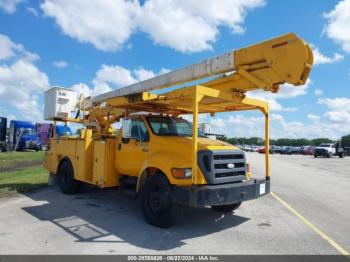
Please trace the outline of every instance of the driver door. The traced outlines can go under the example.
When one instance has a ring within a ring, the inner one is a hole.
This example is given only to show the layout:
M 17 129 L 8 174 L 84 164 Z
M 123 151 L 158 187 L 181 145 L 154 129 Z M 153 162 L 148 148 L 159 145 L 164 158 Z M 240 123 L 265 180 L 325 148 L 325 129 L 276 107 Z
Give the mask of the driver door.
M 131 120 L 131 133 L 130 138 L 124 138 L 120 139 L 117 145 L 117 149 L 116 158 L 117 164 L 116 166 L 119 173 L 132 176 L 138 176 L 142 170 L 144 163 L 148 157 L 149 145 L 149 133 L 144 122 L 141 118 L 135 118 Z

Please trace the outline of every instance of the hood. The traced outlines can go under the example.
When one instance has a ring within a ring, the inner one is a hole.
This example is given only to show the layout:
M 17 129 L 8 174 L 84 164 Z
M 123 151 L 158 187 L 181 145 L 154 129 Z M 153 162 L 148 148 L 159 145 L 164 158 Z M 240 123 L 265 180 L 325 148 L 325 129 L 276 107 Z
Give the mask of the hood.
M 320 150 L 328 150 L 326 151 L 330 150 L 330 147 L 315 147 L 315 149 Z
M 233 145 L 222 141 L 199 137 L 198 140 L 198 151 L 203 150 L 235 150 L 239 149 L 238 147 L 234 146 Z M 192 137 L 174 137 L 168 136 L 160 137 L 162 136 L 157 136 L 157 138 L 161 144 L 163 144 L 167 146 L 176 147 L 182 147 L 187 150 L 190 150 L 192 145 Z

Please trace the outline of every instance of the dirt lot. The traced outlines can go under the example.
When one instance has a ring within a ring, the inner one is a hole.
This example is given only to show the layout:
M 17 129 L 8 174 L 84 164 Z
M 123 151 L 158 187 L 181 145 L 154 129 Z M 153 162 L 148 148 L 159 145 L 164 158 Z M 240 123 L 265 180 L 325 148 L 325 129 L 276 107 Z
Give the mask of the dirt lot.
M 272 191 L 276 194 L 266 196 L 260 199 L 244 203 L 234 214 L 225 215 L 213 211 L 209 208 L 197 209 L 187 209 L 183 217 L 175 227 L 165 230 L 152 227 L 143 220 L 137 201 L 118 195 L 115 190 L 89 190 L 85 193 L 73 196 L 62 195 L 56 188 L 45 188 L 33 193 L 0 199 L 0 254 L 148 254 L 152 253 L 201 254 L 339 254 L 350 250 L 350 200 L 349 196 L 350 180 L 350 158 L 315 159 L 309 156 L 291 156 L 271 155 Z M 248 152 L 247 157 L 251 164 L 253 171 L 259 176 L 263 176 L 263 155 Z

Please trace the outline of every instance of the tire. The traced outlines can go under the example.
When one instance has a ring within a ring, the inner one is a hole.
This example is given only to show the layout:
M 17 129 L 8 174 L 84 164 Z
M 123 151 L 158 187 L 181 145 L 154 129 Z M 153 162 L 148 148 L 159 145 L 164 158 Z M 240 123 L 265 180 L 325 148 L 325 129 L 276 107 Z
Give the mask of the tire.
M 313 156 L 316 158 L 319 156 L 315 155 Z
M 242 202 L 238 202 L 238 203 L 227 205 L 215 206 L 211 206 L 213 210 L 221 212 L 231 212 L 237 209 L 241 206 Z
M 179 214 L 179 208 L 178 204 L 173 201 L 173 199 L 170 185 L 166 177 L 162 174 L 158 173 L 146 179 L 145 183 L 141 189 L 141 196 L 140 201 L 142 212 L 147 222 L 152 225 L 157 227 L 164 228 L 168 228 L 174 224 Z
M 75 194 L 79 192 L 80 184 L 80 182 L 74 179 L 74 171 L 71 163 L 68 159 L 64 159 L 59 165 L 57 175 L 58 173 L 59 184 L 61 191 L 65 194 Z

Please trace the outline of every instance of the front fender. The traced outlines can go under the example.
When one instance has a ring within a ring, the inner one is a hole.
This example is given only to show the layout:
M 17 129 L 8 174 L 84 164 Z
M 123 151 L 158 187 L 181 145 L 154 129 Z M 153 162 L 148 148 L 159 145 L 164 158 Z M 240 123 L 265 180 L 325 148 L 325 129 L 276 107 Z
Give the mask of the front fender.
M 188 186 L 192 185 L 192 178 L 186 179 L 176 179 L 172 176 L 171 171 L 172 168 L 191 168 L 192 164 L 192 159 L 182 155 L 171 153 L 167 151 L 158 151 L 150 154 L 148 158 L 145 162 L 143 166 L 142 171 L 140 175 L 148 168 L 156 168 L 163 172 L 167 177 L 170 183 L 181 186 Z M 199 168 L 197 168 L 198 184 L 208 184 L 201 172 Z

